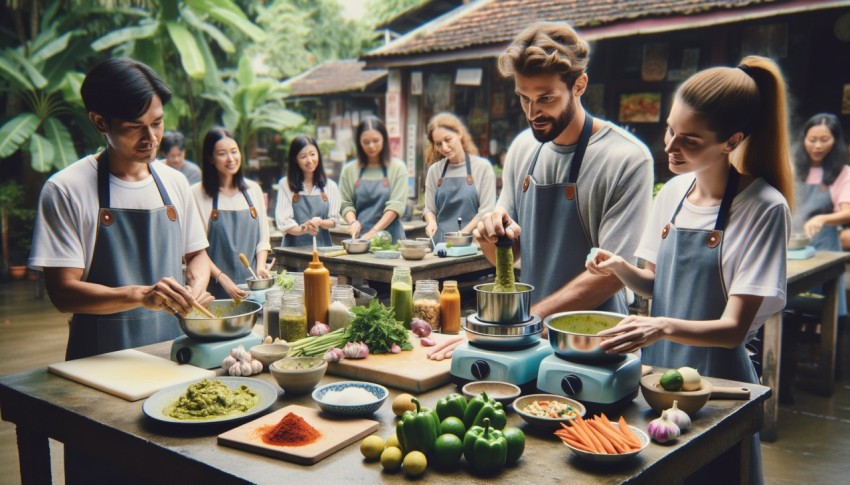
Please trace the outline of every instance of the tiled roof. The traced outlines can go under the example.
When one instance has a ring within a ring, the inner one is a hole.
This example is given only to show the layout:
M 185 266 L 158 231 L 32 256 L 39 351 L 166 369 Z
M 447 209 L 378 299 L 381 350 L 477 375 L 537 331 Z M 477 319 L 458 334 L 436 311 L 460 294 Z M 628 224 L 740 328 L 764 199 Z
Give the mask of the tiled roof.
M 355 60 L 343 60 L 339 61 L 327 61 L 283 83 L 292 90 L 288 97 L 314 96 L 347 92 L 364 91 L 377 82 L 385 78 L 387 74 L 386 69 L 364 69 L 365 63 Z
M 578 29 L 593 27 L 644 18 L 700 14 L 723 10 L 738 9 L 760 4 L 774 4 L 789 3 L 782 0 L 678 0 L 674 1 L 656 0 L 480 0 L 459 8 L 455 12 L 422 27 L 388 45 L 365 54 L 360 58 L 367 59 L 388 56 L 399 56 L 457 50 L 510 42 L 517 33 L 536 21 L 566 21 Z

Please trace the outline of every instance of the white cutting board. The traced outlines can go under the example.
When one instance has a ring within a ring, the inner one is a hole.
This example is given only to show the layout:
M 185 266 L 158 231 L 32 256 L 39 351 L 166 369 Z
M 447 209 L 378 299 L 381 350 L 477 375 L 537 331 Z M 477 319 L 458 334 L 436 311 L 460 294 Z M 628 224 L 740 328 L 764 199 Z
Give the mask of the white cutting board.
M 318 409 L 295 405 L 290 405 L 219 435 L 218 444 L 232 447 L 304 465 L 311 465 L 356 441 L 379 430 L 379 422 L 368 419 L 335 419 L 322 413 Z M 315 442 L 301 446 L 283 446 L 269 445 L 262 440 L 262 434 L 281 421 L 284 416 L 291 412 L 295 413 L 320 432 L 321 436 Z
M 163 388 L 178 384 L 215 376 L 215 372 L 186 364 L 182 365 L 170 360 L 144 353 L 136 350 L 129 349 L 48 365 L 48 371 L 58 375 L 130 401 L 136 401 L 146 398 Z

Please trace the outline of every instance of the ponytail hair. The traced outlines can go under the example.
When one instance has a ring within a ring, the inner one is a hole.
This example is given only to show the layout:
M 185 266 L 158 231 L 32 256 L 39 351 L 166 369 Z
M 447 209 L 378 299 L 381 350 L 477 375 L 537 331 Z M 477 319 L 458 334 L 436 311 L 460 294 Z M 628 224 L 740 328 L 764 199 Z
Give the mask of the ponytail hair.
M 715 67 L 698 72 L 685 81 L 675 95 L 701 116 L 720 141 L 728 139 L 740 131 L 745 137 L 730 154 L 730 161 L 740 173 L 763 178 L 786 198 L 789 205 L 793 210 L 793 179 L 789 138 L 787 104 L 785 83 L 779 67 L 770 59 L 759 56 L 746 56 L 737 67 Z

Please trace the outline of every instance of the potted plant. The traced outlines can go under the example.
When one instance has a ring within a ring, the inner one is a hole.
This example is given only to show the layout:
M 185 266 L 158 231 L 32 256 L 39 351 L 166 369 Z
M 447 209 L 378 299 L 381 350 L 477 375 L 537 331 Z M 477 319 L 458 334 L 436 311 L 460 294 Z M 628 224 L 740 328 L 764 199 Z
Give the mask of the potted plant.
M 8 272 L 15 278 L 23 278 L 26 273 L 26 264 L 31 247 L 35 210 L 23 207 L 24 201 L 24 188 L 14 181 L 8 181 L 0 185 L 0 230 L 2 234 L 2 253 L 4 270 Z

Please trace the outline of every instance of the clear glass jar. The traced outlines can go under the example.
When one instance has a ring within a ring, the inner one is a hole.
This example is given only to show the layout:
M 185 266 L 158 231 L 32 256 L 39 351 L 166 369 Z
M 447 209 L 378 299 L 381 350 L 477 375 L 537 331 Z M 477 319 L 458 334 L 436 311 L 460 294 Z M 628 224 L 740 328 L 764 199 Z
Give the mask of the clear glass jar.
M 289 342 L 293 342 L 301 339 L 307 337 L 307 318 L 302 296 L 297 294 L 288 293 L 284 295 L 279 317 L 279 326 L 280 338 Z
M 429 323 L 433 331 L 440 331 L 440 301 L 439 283 L 435 280 L 420 280 L 415 282 L 415 290 L 413 294 L 413 317 L 421 319 Z
M 332 331 L 346 326 L 352 320 L 353 316 L 349 310 L 356 305 L 353 286 L 347 285 L 340 285 L 331 287 L 331 303 L 328 309 L 328 315 L 329 325 Z
M 440 296 L 441 332 L 451 334 L 459 333 L 460 329 L 461 306 L 460 295 L 457 285 L 457 281 L 448 280 L 443 283 L 443 289 Z
M 390 305 L 395 311 L 395 318 L 403 323 L 409 330 L 413 314 L 413 299 L 412 297 L 413 283 L 409 267 L 394 267 L 391 283 Z
M 263 314 L 264 336 L 269 336 L 273 339 L 280 338 L 280 327 L 279 323 L 280 317 L 280 311 L 284 292 L 279 290 L 271 290 L 266 292 L 265 297 L 265 301 L 263 307 Z

